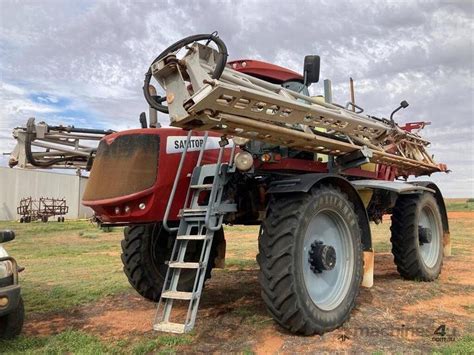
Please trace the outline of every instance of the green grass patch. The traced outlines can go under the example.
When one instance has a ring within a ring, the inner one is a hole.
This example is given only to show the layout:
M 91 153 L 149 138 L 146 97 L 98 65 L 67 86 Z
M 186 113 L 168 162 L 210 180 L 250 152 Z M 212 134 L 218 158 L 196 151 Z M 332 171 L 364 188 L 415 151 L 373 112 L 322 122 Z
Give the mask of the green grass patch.
M 474 220 L 464 219 L 453 219 L 449 221 L 449 222 L 453 256 L 460 255 L 472 255 L 473 251 L 472 244 L 472 237 L 474 234 Z
M 375 253 L 382 252 L 391 252 L 391 245 L 390 238 L 391 234 L 390 229 L 390 221 L 383 221 L 383 223 L 378 224 L 372 223 L 370 224 L 372 236 L 372 242 Z
M 474 199 L 470 198 L 472 199 L 446 199 L 445 202 L 447 211 L 474 211 Z
M 186 345 L 191 343 L 192 339 L 191 338 L 186 336 L 187 335 L 164 335 L 159 337 L 158 337 L 157 341 L 159 345 L 169 347 L 174 347 L 180 345 Z
M 474 335 L 467 335 L 458 340 L 434 350 L 432 354 L 472 354 L 474 347 Z
M 157 351 L 160 353 L 175 353 L 177 347 L 190 344 L 193 340 L 192 335 L 167 335 L 159 336 L 153 339 L 147 338 L 138 341 L 134 340 L 104 341 L 93 335 L 81 331 L 67 330 L 58 334 L 47 337 L 28 337 L 21 336 L 13 340 L 6 341 L 0 341 L 1 354 L 51 354 L 51 355 L 72 353 L 73 354 L 93 355 L 98 354 L 134 354 L 138 355 L 151 353 Z
M 254 308 L 245 307 L 243 306 L 244 307 L 239 307 L 234 309 L 232 312 L 233 313 L 239 316 L 244 317 L 248 317 L 256 313 Z
M 244 306 L 236 308 L 232 312 L 232 313 L 243 318 L 243 322 L 258 327 L 265 326 L 274 320 L 266 314 L 260 314 L 258 309 L 255 308 L 255 307 Z
M 253 234 L 258 235 L 258 234 L 260 227 L 259 225 L 252 226 L 242 225 L 233 225 L 231 226 L 224 226 L 224 232 L 226 233 L 230 233 L 228 232 L 239 234 L 237 233 Z
M 472 235 L 474 235 L 474 220 L 458 219 L 451 219 L 449 222 L 453 255 L 470 255 L 473 253 L 472 246 Z M 390 228 L 391 222 L 388 220 L 384 220 L 383 223 L 377 224 L 371 223 L 371 228 L 373 245 L 376 253 L 383 252 L 391 253 L 391 244 L 390 240 L 391 234 Z
M 17 235 L 26 236 L 30 236 L 50 234 L 56 232 L 78 231 L 93 230 L 97 229 L 96 225 L 87 220 L 68 220 L 63 223 L 53 221 L 46 223 L 38 221 L 33 222 L 29 223 L 21 223 L 13 221 L 0 221 L 0 229 L 14 229 Z
M 455 246 L 453 247 L 452 248 L 452 254 L 455 255 L 462 255 L 464 256 L 469 255 L 471 254 L 471 250 L 464 248 L 466 247 L 459 246 L 461 247 Z
M 96 239 L 100 236 L 100 232 L 94 231 L 90 232 L 79 232 L 79 236 L 83 238 Z M 104 232 L 105 234 L 105 231 Z
M 22 224 L 14 222 L 0 222 L 0 229 L 14 228 L 17 239 L 4 245 L 10 254 L 15 257 L 20 265 L 25 267 L 25 271 L 20 274 L 20 280 L 27 313 L 57 311 L 98 300 L 106 296 L 128 291 L 132 291 L 122 270 L 120 243 L 122 236 L 122 229 L 118 228 L 109 233 L 103 232 L 94 225 L 87 221 L 67 221 L 63 223 L 36 223 Z
M 120 350 L 112 345 L 104 343 L 96 337 L 79 331 L 68 330 L 53 336 L 47 337 L 31 337 L 27 338 L 22 336 L 12 341 L 0 341 L 0 349 L 2 349 L 2 353 L 9 354 L 64 354 L 68 353 L 81 354 L 98 354 L 118 352 Z
M 186 335 L 163 335 L 153 339 L 146 339 L 134 345 L 130 352 L 137 355 L 150 353 L 159 350 L 160 353 L 174 353 L 175 348 L 182 345 L 187 345 L 193 342 L 193 338 L 188 334 Z
M 468 311 L 468 312 L 473 313 L 474 313 L 474 304 L 470 304 L 468 305 L 461 305 L 461 307 L 462 307 Z
M 226 259 L 226 268 L 233 269 L 243 270 L 250 269 L 254 269 L 259 268 L 255 259 L 244 259 L 228 258 L 230 259 Z

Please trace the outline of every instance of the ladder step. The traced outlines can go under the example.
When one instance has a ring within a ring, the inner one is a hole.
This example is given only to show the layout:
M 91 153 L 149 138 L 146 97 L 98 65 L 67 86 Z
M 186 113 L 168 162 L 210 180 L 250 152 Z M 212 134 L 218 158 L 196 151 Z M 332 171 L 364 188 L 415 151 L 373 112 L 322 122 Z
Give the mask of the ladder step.
M 201 263 L 197 262 L 183 262 L 171 261 L 173 262 L 169 262 L 169 267 L 172 268 L 195 269 L 199 269 L 201 267 Z
M 190 185 L 191 190 L 192 189 L 207 190 L 208 190 L 212 189 L 213 185 L 214 184 L 198 184 L 194 185 Z
M 193 297 L 193 293 L 191 292 L 173 291 L 169 290 L 171 291 L 166 291 L 162 293 L 161 297 L 164 298 L 174 299 L 181 300 L 191 300 Z
M 184 324 L 168 322 L 159 322 L 161 323 L 154 324 L 153 328 L 155 331 L 159 331 L 177 333 L 184 333 L 186 330 L 186 325 Z
M 179 235 L 175 238 L 178 240 L 204 240 L 208 238 L 206 235 Z
M 199 214 L 206 214 L 207 209 L 205 208 L 187 208 L 182 210 L 183 214 L 183 215 L 187 215 L 192 214 L 192 215 Z

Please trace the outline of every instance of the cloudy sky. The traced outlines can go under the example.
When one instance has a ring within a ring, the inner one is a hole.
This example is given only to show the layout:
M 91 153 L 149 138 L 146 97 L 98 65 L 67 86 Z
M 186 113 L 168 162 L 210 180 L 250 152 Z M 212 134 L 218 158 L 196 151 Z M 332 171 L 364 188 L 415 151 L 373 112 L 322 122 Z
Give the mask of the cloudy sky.
M 143 77 L 152 59 L 168 45 L 187 35 L 217 31 L 227 45 L 231 59 L 252 58 L 272 62 L 300 72 L 304 54 L 318 54 L 322 57 L 321 76 L 333 80 L 335 102 L 344 103 L 349 99 L 348 78 L 353 76 L 356 87 L 356 100 L 368 113 L 387 117 L 400 101 L 406 99 L 411 106 L 396 116 L 399 122 L 426 120 L 432 122 L 423 135 L 433 142 L 430 151 L 437 161 L 446 163 L 453 173 L 432 176 L 447 197 L 474 197 L 474 152 L 473 15 L 473 0 L 447 1 L 289 1 L 285 0 L 261 1 L 94 1 L 0 0 L 0 152 L 10 151 L 14 144 L 11 135 L 12 128 L 23 123 L 32 116 L 50 123 L 74 124 L 78 127 L 111 128 L 115 130 L 138 127 L 138 113 L 147 108 L 141 93 Z M 322 83 L 312 86 L 312 94 L 322 94 Z M 162 122 L 168 119 L 160 114 Z M 5 166 L 5 156 L 0 161 Z

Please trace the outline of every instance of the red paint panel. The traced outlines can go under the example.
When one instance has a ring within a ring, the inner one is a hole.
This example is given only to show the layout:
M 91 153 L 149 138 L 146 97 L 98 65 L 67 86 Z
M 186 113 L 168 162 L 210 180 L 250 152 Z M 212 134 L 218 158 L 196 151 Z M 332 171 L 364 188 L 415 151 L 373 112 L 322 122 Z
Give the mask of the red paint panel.
M 186 138 L 188 132 L 178 128 L 159 128 L 157 129 L 139 129 L 124 131 L 108 136 L 103 139 L 112 140 L 121 135 L 136 134 L 155 134 L 160 136 L 160 148 L 158 162 L 157 178 L 154 186 L 149 189 L 129 195 L 116 198 L 94 201 L 83 201 L 84 205 L 91 207 L 104 222 L 117 223 L 127 223 L 150 222 L 163 220 L 164 214 L 182 153 L 167 153 L 167 137 L 172 136 L 178 136 Z M 184 201 L 190 181 L 190 176 L 197 162 L 199 151 L 188 151 L 183 167 L 169 218 L 171 220 L 177 220 L 177 214 L 184 205 Z M 219 149 L 208 149 L 203 156 L 202 164 L 216 163 Z M 229 159 L 231 148 L 225 150 L 224 161 Z M 203 136 L 204 132 L 195 132 L 193 136 Z M 217 134 L 209 133 L 209 137 L 221 137 Z M 138 205 L 145 203 L 145 209 L 141 210 Z M 117 215 L 114 210 L 118 207 L 121 212 Z M 125 206 L 130 208 L 129 212 L 125 213 Z
M 229 62 L 230 66 L 235 70 L 249 75 L 256 76 L 261 78 L 268 79 L 273 82 L 280 83 L 291 80 L 300 81 L 302 82 L 304 79 L 302 75 L 289 69 L 272 64 L 261 61 L 255 60 L 242 59 Z M 242 64 L 245 63 L 245 66 Z
M 416 130 L 423 129 L 426 125 L 430 125 L 432 123 L 430 122 L 418 121 L 420 122 L 409 122 L 402 126 L 400 128 L 406 131 L 411 132 L 414 130 Z

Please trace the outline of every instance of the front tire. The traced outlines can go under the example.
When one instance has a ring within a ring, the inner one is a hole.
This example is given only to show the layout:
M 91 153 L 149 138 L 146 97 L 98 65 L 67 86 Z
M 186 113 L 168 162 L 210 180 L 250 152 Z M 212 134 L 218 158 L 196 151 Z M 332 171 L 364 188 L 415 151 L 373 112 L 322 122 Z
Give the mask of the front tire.
M 391 232 L 392 252 L 397 269 L 401 276 L 409 280 L 431 281 L 435 280 L 439 275 L 441 271 L 443 259 L 443 232 L 441 216 L 436 200 L 431 193 L 425 193 L 421 195 L 400 195 L 393 210 Z
M 133 288 L 142 296 L 147 299 L 155 302 L 159 301 L 168 267 L 166 263 L 170 258 L 176 234 L 170 234 L 163 227 L 161 223 L 154 224 L 138 225 L 125 228 L 124 233 L 124 238 L 121 243 L 122 251 L 121 257 L 124 272 Z M 214 266 L 214 260 L 217 255 L 217 250 L 216 245 L 225 238 L 222 230 L 215 232 L 209 261 L 206 272 L 206 279 L 211 278 L 211 271 Z M 179 290 L 186 291 L 191 291 L 194 284 L 195 270 L 182 270 L 178 287 Z M 191 259 L 186 261 L 196 261 L 199 257 L 200 250 L 200 245 L 195 245 L 196 255 L 191 255 L 187 253 Z M 189 251 L 192 245 L 188 245 Z M 203 243 L 201 242 L 189 242 L 192 243 Z
M 320 186 L 307 193 L 272 197 L 268 207 L 267 216 L 263 223 L 259 243 L 259 254 L 257 258 L 260 266 L 259 280 L 262 288 L 262 297 L 274 319 L 282 326 L 294 333 L 311 334 L 322 334 L 341 326 L 349 317 L 354 306 L 362 279 L 363 271 L 361 232 L 354 208 L 346 195 L 334 186 Z M 330 257 L 334 251 L 335 261 Z

